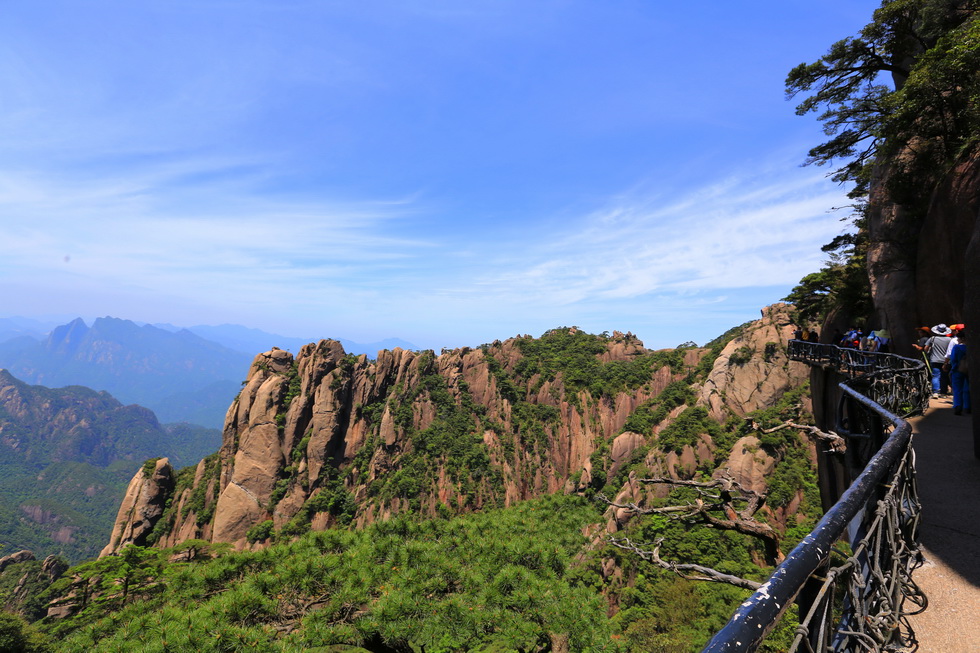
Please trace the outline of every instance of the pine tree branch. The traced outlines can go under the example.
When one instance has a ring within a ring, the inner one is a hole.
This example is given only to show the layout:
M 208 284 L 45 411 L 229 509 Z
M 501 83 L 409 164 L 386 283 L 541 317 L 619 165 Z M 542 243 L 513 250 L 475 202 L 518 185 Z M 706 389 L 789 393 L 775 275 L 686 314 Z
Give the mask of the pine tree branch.
M 689 487 L 698 491 L 701 496 L 711 498 L 710 503 L 699 498 L 693 503 L 652 508 L 640 506 L 636 503 L 616 504 L 600 495 L 601 499 L 613 507 L 624 508 L 636 514 L 664 514 L 693 523 L 702 523 L 710 527 L 733 531 L 756 538 L 764 543 L 767 557 L 773 562 L 780 562 L 784 558 L 779 548 L 780 534 L 768 524 L 753 517 L 765 502 L 765 496 L 743 487 L 730 476 L 730 472 L 726 469 L 723 476 L 705 482 L 657 477 L 636 480 L 645 483 Z M 739 510 L 733 505 L 737 501 L 745 501 L 745 507 Z M 705 489 L 719 488 L 719 494 L 708 494 Z M 722 512 L 726 518 L 717 517 L 712 512 Z
M 633 502 L 621 504 L 608 499 L 605 495 L 600 493 L 596 497 L 611 507 L 625 509 L 635 514 L 661 514 L 684 513 L 694 513 L 700 510 L 701 506 L 697 504 L 691 504 L 657 507 L 642 507 Z

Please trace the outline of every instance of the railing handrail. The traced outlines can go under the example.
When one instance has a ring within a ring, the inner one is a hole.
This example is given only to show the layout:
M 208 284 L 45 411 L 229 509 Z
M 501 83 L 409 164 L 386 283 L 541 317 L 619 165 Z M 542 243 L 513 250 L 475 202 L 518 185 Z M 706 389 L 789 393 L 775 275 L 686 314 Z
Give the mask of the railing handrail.
M 863 357 L 873 353 L 799 341 L 790 341 L 790 358 L 830 366 L 851 377 L 839 386 L 845 394 L 879 416 L 893 427 L 884 443 L 866 464 L 865 468 L 809 534 L 796 546 L 762 586 L 740 605 L 726 626 L 716 634 L 704 649 L 704 653 L 754 651 L 792 603 L 816 571 L 825 565 L 834 545 L 846 534 L 849 526 L 872 502 L 889 473 L 893 473 L 897 463 L 902 459 L 911 442 L 912 428 L 908 422 L 850 386 L 860 379 L 866 380 L 879 375 L 884 371 L 900 374 L 924 375 L 925 362 L 890 354 L 874 353 L 866 365 Z M 921 409 L 929 401 L 927 395 L 905 416 Z M 859 355 L 864 369 L 858 370 L 854 364 Z

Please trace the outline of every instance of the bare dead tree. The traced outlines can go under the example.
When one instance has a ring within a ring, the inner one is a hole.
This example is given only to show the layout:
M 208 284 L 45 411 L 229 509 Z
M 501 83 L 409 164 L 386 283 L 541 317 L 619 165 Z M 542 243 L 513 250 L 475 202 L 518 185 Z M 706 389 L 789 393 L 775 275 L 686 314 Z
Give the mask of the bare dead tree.
M 692 488 L 698 493 L 694 500 L 684 504 L 660 506 L 641 506 L 634 502 L 617 503 L 600 494 L 599 498 L 610 506 L 627 510 L 635 515 L 658 514 L 690 524 L 703 524 L 709 527 L 738 532 L 755 538 L 763 544 L 768 564 L 776 565 L 785 558 L 779 548 L 781 534 L 771 526 L 755 517 L 765 503 L 766 495 L 744 487 L 732 477 L 728 468 L 719 477 L 708 481 L 698 481 L 656 477 L 636 479 L 639 483 Z M 632 552 L 643 559 L 675 573 L 686 579 L 725 583 L 753 590 L 759 587 L 759 583 L 694 563 L 683 563 L 664 560 L 659 553 L 664 539 L 660 538 L 651 544 L 639 544 L 630 539 L 607 536 L 607 541 L 618 548 Z M 793 428 L 812 439 L 826 444 L 830 452 L 841 453 L 846 450 L 846 440 L 833 431 L 825 432 L 813 426 L 787 421 L 770 428 L 763 428 L 751 419 L 749 423 L 752 430 L 766 435 L 787 428 Z
M 767 562 L 776 565 L 784 558 L 779 548 L 780 534 L 770 525 L 757 519 L 755 515 L 765 502 L 765 496 L 743 486 L 731 477 L 726 469 L 722 476 L 706 482 L 658 477 L 636 479 L 641 483 L 693 488 L 698 495 L 695 500 L 686 504 L 657 507 L 644 507 L 631 502 L 623 504 L 614 502 L 600 495 L 601 499 L 613 507 L 626 509 L 635 514 L 660 514 L 692 524 L 701 523 L 717 529 L 736 531 L 760 540 L 765 547 Z
M 703 581 L 725 583 L 754 591 L 760 587 L 760 583 L 722 572 L 706 566 L 690 563 L 681 563 L 666 561 L 662 559 L 659 552 L 664 538 L 658 538 L 653 544 L 653 549 L 644 549 L 644 545 L 635 543 L 628 538 L 616 538 L 610 537 L 609 540 L 612 545 L 631 552 L 643 559 L 675 573 L 685 579 Z
M 786 428 L 794 428 L 804 433 L 809 437 L 817 441 L 826 443 L 829 452 L 834 453 L 844 453 L 846 450 L 846 440 L 834 431 L 823 431 L 814 426 L 808 425 L 804 425 L 789 421 L 784 422 L 774 427 L 764 429 L 755 422 L 751 420 L 750 425 L 753 430 L 764 434 L 768 434 Z

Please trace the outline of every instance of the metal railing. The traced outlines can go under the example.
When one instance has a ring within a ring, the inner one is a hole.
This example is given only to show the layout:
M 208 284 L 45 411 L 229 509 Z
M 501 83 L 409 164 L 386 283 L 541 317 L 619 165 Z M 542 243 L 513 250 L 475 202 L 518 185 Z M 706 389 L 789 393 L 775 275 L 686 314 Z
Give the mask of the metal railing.
M 926 598 L 911 578 L 911 572 L 922 563 L 916 537 L 920 510 L 916 489 L 912 428 L 903 418 L 922 412 L 927 405 L 931 391 L 925 362 L 890 354 L 874 353 L 794 340 L 789 343 L 789 358 L 835 371 L 848 378 L 839 385 L 841 393 L 836 426 L 838 434 L 867 454 L 855 479 L 809 535 L 798 544 L 760 589 L 742 603 L 726 626 L 713 637 L 703 652 L 754 652 L 794 600 L 799 606 L 800 622 L 790 651 L 825 652 L 862 651 L 915 651 L 918 643 L 906 616 L 925 610 Z
M 849 378 L 845 383 L 890 412 L 901 417 L 922 413 L 927 406 L 931 391 L 930 377 L 924 360 L 911 359 L 893 354 L 863 351 L 831 345 L 792 340 L 788 346 L 788 355 L 791 359 L 833 370 Z

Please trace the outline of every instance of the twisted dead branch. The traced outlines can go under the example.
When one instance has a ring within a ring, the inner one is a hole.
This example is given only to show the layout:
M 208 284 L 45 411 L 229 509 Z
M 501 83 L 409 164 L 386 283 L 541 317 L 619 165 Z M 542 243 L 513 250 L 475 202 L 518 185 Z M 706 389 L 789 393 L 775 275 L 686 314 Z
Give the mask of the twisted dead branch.
M 632 552 L 643 559 L 675 573 L 681 577 L 690 580 L 724 583 L 754 591 L 760 587 L 760 583 L 722 572 L 706 566 L 690 563 L 681 563 L 666 561 L 662 559 L 659 552 L 664 538 L 656 539 L 652 549 L 646 549 L 627 538 L 619 538 L 609 537 L 609 542 L 618 548 Z

